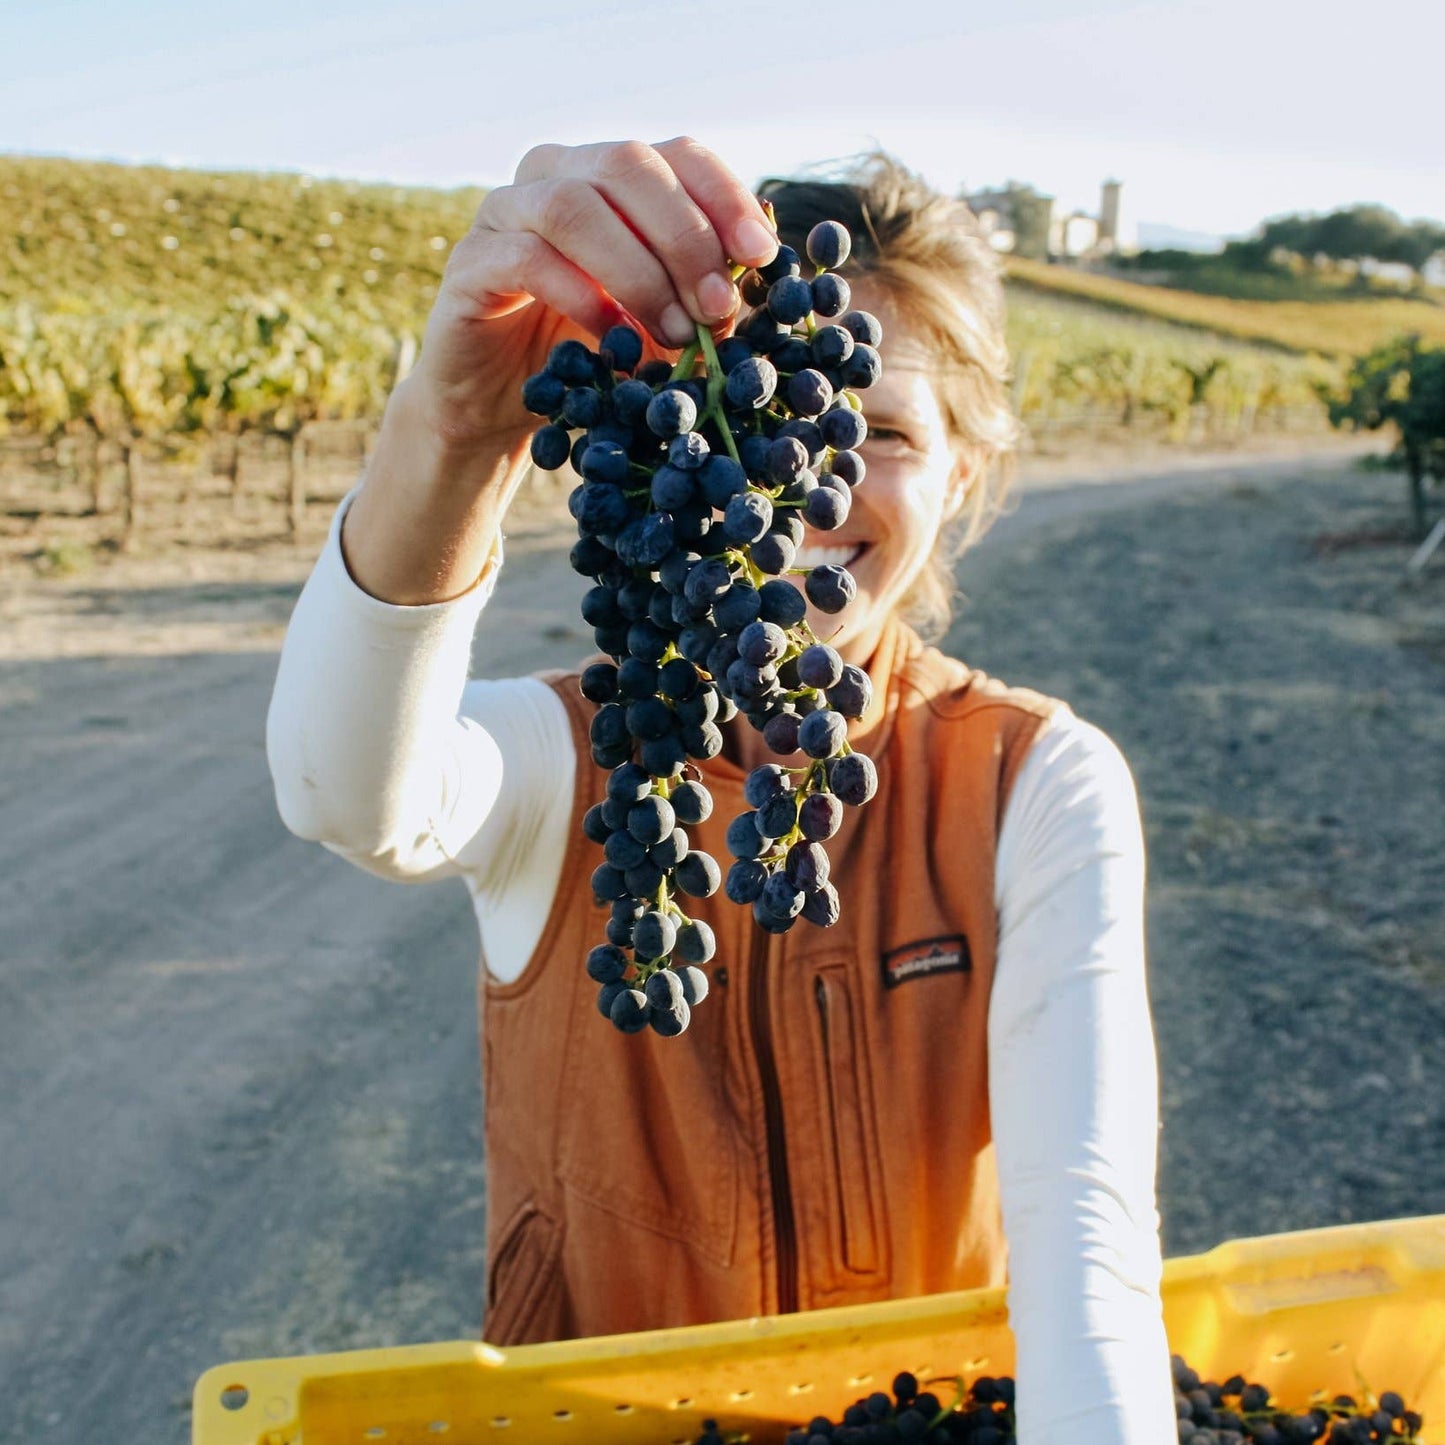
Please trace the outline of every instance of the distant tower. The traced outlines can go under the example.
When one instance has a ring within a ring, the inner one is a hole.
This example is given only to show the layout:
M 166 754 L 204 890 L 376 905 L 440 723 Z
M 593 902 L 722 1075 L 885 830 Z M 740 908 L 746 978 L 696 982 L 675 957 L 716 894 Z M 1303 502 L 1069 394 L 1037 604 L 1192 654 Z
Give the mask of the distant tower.
M 1121 241 L 1120 230 L 1120 201 L 1122 182 L 1114 179 L 1108 179 L 1102 183 L 1098 235 L 1100 247 L 1110 251 L 1118 249 Z

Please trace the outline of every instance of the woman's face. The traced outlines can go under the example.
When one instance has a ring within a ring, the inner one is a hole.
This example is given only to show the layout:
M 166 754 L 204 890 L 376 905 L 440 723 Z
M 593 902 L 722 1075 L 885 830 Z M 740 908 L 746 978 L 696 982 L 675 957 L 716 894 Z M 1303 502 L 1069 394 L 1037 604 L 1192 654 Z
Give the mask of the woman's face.
M 913 340 L 884 293 L 861 283 L 854 286 L 853 307 L 873 312 L 883 325 L 883 377 L 860 395 L 869 431 L 860 450 L 866 465 L 865 480 L 853 491 L 850 515 L 842 527 L 830 533 L 810 528 L 795 565 L 810 566 L 823 562 L 845 565 L 857 582 L 857 597 L 844 611 L 830 616 L 809 605 L 808 622 L 820 640 L 830 641 L 848 660 L 862 664 L 873 651 L 889 614 L 896 610 L 930 559 L 943 521 L 956 512 L 965 479 L 960 450 L 948 433 L 924 352 Z

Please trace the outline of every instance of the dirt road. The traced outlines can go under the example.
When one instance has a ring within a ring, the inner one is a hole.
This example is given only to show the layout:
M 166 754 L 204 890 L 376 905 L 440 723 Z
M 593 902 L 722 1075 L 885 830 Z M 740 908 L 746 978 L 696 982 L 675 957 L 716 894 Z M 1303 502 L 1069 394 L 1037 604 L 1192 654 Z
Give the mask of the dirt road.
M 482 1171 L 474 1010 L 475 929 L 461 885 L 416 889 L 382 883 L 285 834 L 273 807 L 262 733 L 278 642 L 298 581 L 283 570 L 258 580 L 143 591 L 92 586 L 8 599 L 9 660 L 0 678 L 0 1440 L 175 1445 L 187 1440 L 190 1385 L 206 1366 L 229 1359 L 475 1335 L 481 1289 Z M 1136 770 L 1150 844 L 1150 952 L 1165 1112 L 1161 1191 L 1167 1254 L 1193 1251 L 1235 1235 L 1445 1209 L 1445 930 L 1440 863 L 1445 847 L 1445 564 L 1402 591 L 1403 541 L 1314 547 L 1319 535 L 1387 532 L 1403 518 L 1402 485 L 1332 463 L 1241 463 L 1107 484 L 1038 485 L 963 565 L 970 600 L 948 645 L 987 672 L 1061 696 L 1115 736 Z M 584 644 L 563 550 L 521 533 L 475 653 L 477 671 L 502 674 L 575 659 Z

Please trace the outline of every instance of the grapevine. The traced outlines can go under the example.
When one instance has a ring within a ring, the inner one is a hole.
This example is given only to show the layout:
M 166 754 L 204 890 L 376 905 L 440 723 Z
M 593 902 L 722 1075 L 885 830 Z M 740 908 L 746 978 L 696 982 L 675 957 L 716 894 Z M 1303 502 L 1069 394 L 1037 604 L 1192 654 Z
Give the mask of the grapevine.
M 795 566 L 808 527 L 827 532 L 843 526 L 866 469 L 858 449 L 868 433 L 858 394 L 881 376 L 881 328 L 875 316 L 854 308 L 840 268 L 852 249 L 847 228 L 831 220 L 812 228 L 802 257 L 785 245 L 768 265 L 734 275 L 749 310 L 720 344 L 704 326 L 674 365 L 642 361 L 642 338 L 628 326 L 613 327 L 594 352 L 577 340 L 562 341 L 523 386 L 523 405 L 545 420 L 531 439 L 531 460 L 545 471 L 570 463 L 582 479 L 568 500 L 579 531 L 571 566 L 593 582 L 581 605 L 604 660 L 584 669 L 580 691 L 598 707 L 590 726 L 591 756 L 609 774 L 605 797 L 586 812 L 582 828 L 605 855 L 591 877 L 596 900 L 612 909 L 605 940 L 585 960 L 602 1012 L 621 1031 L 680 1035 L 708 988 L 702 966 L 716 951 L 712 928 L 688 914 L 682 900 L 723 891 L 769 933 L 784 933 L 800 919 L 824 928 L 838 921 L 841 905 L 824 844 L 878 787 L 874 764 L 847 741 L 847 722 L 862 718 L 873 700 L 869 677 L 816 635 L 807 621 L 808 601 L 822 614 L 839 614 L 857 593 L 845 566 Z M 745 781 L 746 810 L 726 830 L 733 861 L 725 881 L 715 858 L 691 846 L 686 830 L 710 817 L 713 803 L 698 767 L 722 751 L 722 726 L 741 713 L 785 762 L 757 767 Z

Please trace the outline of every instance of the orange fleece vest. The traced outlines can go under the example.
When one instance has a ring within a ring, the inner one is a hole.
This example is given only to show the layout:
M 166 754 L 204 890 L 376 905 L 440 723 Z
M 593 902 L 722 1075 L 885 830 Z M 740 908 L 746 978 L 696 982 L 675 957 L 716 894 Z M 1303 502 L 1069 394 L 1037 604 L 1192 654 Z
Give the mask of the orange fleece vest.
M 581 814 L 604 794 L 605 774 L 590 761 L 587 731 L 595 707 L 579 695 L 576 674 L 546 675 L 567 707 L 578 757 L 572 819 L 557 897 L 535 952 L 515 983 L 496 983 L 483 967 L 480 994 L 486 1153 L 488 1280 L 484 1339 L 506 1345 L 684 1325 L 1004 1283 L 1006 1260 L 988 1101 L 987 1014 L 996 953 L 995 856 L 998 831 L 1014 776 L 1055 700 L 998 682 L 923 645 L 909 628 L 894 622 L 869 665 L 875 704 L 849 735 L 878 765 L 879 792 L 826 844 L 843 907 L 840 923 L 826 930 L 801 921 L 785 936 L 768 935 L 724 896 L 680 902 L 718 935 L 708 994 L 681 1037 L 622 1036 L 600 1015 L 582 961 L 603 935 L 608 910 L 593 903 L 589 880 L 602 852 L 581 833 Z M 743 770 L 722 756 L 705 765 L 715 812 L 688 835 L 726 867 L 725 827 L 743 807 Z

